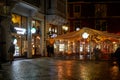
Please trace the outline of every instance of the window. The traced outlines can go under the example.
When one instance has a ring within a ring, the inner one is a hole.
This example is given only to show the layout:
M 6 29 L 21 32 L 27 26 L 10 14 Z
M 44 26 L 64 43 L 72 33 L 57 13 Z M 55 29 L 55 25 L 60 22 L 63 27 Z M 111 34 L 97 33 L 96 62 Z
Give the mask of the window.
M 81 22 L 77 21 L 75 22 L 74 23 L 75 29 L 76 31 L 80 29 L 80 23 Z
M 80 5 L 74 5 L 74 17 L 76 18 L 80 18 L 81 13 L 80 12 Z
M 27 18 L 22 16 L 22 20 L 21 18 L 22 22 L 21 24 L 23 28 L 27 28 Z
M 27 26 L 27 18 L 23 16 L 15 14 L 12 14 L 12 19 L 13 25 L 17 27 L 21 27 L 26 28 Z
M 107 31 L 107 22 L 103 22 L 102 25 L 102 31 Z
M 40 21 L 34 20 L 32 20 L 32 26 L 36 28 L 36 32 L 37 34 L 41 34 L 40 27 Z
M 48 36 L 48 37 L 53 38 L 51 37 L 56 37 L 57 35 L 57 26 L 50 24 L 48 30 L 48 34 L 47 32 Z
M 75 13 L 79 13 L 80 11 L 80 6 L 79 5 L 75 5 L 74 7 L 74 11 Z
M 68 7 L 68 15 L 69 17 L 73 17 L 73 5 L 69 4 Z

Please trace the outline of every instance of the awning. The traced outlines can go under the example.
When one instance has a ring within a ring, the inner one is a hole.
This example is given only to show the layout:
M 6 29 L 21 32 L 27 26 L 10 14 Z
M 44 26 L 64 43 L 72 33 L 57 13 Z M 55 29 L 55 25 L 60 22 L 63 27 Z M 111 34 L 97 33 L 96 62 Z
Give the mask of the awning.
M 88 39 L 96 39 L 103 40 L 108 39 L 112 40 L 115 39 L 113 40 L 118 39 L 116 40 L 120 39 L 120 36 L 117 35 L 113 33 L 104 32 L 102 31 L 96 30 L 89 28 L 85 27 L 83 28 L 78 31 L 71 32 L 66 34 L 60 35 L 54 39 L 65 39 L 72 40 L 70 39 L 74 40 L 77 39 L 81 39 L 84 32 L 88 33 L 89 35 Z

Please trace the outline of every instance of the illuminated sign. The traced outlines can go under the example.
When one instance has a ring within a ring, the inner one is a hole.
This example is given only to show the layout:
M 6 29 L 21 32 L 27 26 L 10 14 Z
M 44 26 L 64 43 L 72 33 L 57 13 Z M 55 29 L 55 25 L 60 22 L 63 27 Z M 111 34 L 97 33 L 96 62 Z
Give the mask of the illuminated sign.
M 25 34 L 26 33 L 26 29 L 24 28 L 14 27 L 15 30 L 16 28 L 17 34 Z

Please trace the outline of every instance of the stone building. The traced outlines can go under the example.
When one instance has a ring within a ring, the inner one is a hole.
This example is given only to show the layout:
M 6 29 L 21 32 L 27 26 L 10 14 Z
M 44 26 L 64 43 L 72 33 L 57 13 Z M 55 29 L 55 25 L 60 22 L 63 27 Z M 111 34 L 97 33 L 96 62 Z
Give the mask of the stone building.
M 34 56 L 46 56 L 46 44 L 49 37 L 50 39 L 53 34 L 50 37 L 48 33 L 52 31 L 53 33 L 57 35 L 63 33 L 61 32 L 62 28 L 61 27 L 67 22 L 66 17 L 66 7 L 67 1 L 65 0 L 8 0 L 3 0 L 1 1 L 0 2 L 0 34 L 1 54 L 2 60 L 8 60 L 8 49 L 10 45 L 10 42 L 17 41 L 13 44 L 15 44 L 16 48 L 14 56 L 17 57 L 26 56 L 27 58 L 31 58 Z M 36 32 L 34 33 L 33 34 L 31 30 L 34 28 Z
M 120 2 L 115 0 L 114 1 L 112 0 L 90 0 L 92 1 L 86 0 L 68 0 L 68 20 L 70 24 L 70 31 L 76 31 L 74 30 L 80 29 L 84 27 L 87 27 L 103 31 L 113 32 L 115 33 L 119 32 L 119 28 L 120 24 L 119 25 L 120 19 Z

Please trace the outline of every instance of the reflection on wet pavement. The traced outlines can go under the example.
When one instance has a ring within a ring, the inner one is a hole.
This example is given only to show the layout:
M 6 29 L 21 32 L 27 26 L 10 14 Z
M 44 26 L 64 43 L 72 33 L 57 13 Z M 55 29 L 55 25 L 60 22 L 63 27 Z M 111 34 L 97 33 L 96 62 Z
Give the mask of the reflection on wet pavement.
M 5 80 L 120 80 L 119 78 L 120 74 L 117 64 L 114 64 L 114 65 L 109 61 L 98 61 L 100 62 L 92 61 L 88 61 L 70 60 L 61 60 L 50 58 L 41 58 L 39 59 L 30 59 L 14 61 L 12 65 L 11 65 L 8 63 L 3 64 L 4 70 L 5 68 L 5 74 L 8 76 L 5 76 Z

